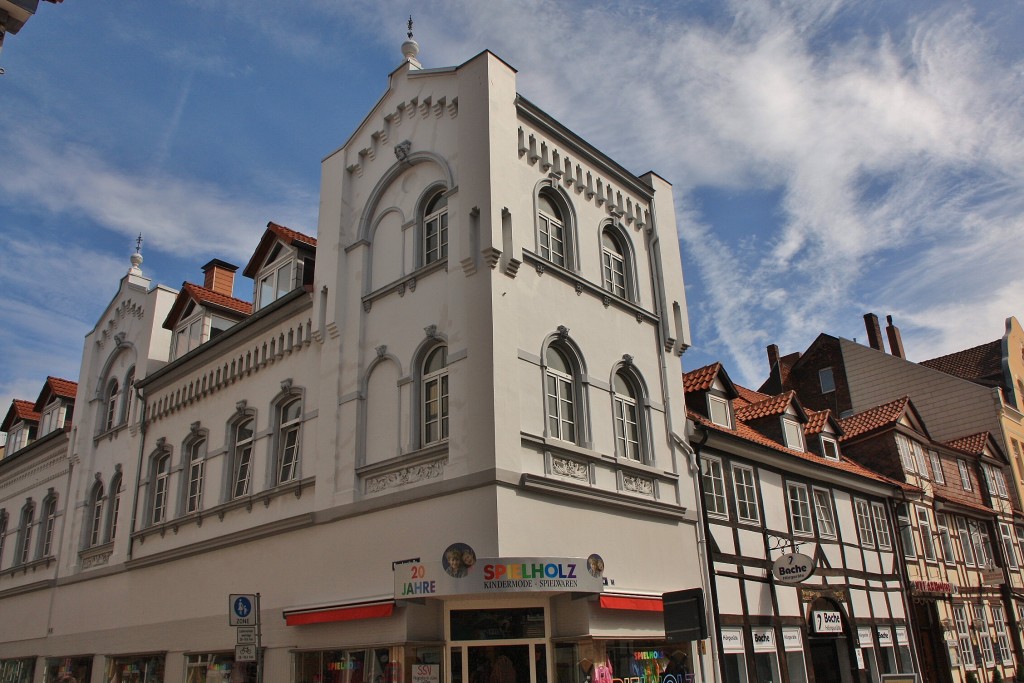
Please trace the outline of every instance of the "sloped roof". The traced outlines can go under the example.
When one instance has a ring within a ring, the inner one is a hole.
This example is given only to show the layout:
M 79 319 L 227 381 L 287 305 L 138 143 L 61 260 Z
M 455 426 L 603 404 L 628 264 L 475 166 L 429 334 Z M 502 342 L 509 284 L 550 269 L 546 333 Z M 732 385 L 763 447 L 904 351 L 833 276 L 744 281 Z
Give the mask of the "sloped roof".
M 945 445 L 969 454 L 980 456 L 984 453 L 984 449 L 989 441 L 989 432 L 985 431 L 945 442 Z
M 844 439 L 849 439 L 888 425 L 896 424 L 905 411 L 909 403 L 909 396 L 904 396 L 900 398 L 853 415 L 840 421 L 840 425 L 844 432 Z
M 683 378 L 684 391 L 688 392 L 705 391 L 711 388 L 722 367 L 721 362 L 716 362 L 709 365 L 684 373 Z
M 757 403 L 771 398 L 771 395 L 752 390 L 741 385 L 737 385 L 737 391 L 739 395 L 740 405 L 733 406 L 737 409 L 743 406 Z
M 978 500 L 976 495 L 949 495 L 955 489 L 946 488 L 940 492 L 937 487 L 933 497 L 938 501 L 955 504 L 963 507 L 968 508 L 991 515 L 997 513 L 994 509 L 984 505 Z
M 50 396 L 56 396 L 63 399 L 73 400 L 77 394 L 77 383 L 69 380 L 49 376 L 46 381 L 34 405 L 34 410 L 41 411 L 50 400 Z
M 315 250 L 317 246 L 317 239 L 305 234 L 275 223 L 271 221 L 267 223 L 267 228 L 251 258 L 243 271 L 243 275 L 250 278 L 254 278 L 261 267 L 273 246 L 277 241 L 281 241 L 290 246 L 301 245 Z
M 987 380 L 1000 382 L 1002 377 L 1002 340 L 996 340 L 988 343 L 928 360 L 922 361 L 918 364 L 967 380 Z
M 8 432 L 16 422 L 20 421 L 33 422 L 38 423 L 41 415 L 34 408 L 34 403 L 28 400 L 14 399 L 0 427 L 0 431 Z
M 184 282 L 163 324 L 164 329 L 173 329 L 189 301 L 192 300 L 203 307 L 219 309 L 242 317 L 252 314 L 252 304 L 242 300 L 222 294 L 190 282 Z
M 784 414 L 788 406 L 792 404 L 796 406 L 798 413 L 806 419 L 806 415 L 796 399 L 795 392 L 791 390 L 778 395 L 774 396 L 736 408 L 735 412 L 738 420 L 746 421 L 771 416 L 780 416 Z
M 819 411 L 815 411 L 804 409 L 808 416 L 808 421 L 804 427 L 804 431 L 805 435 L 810 435 L 819 434 L 823 431 L 826 424 L 831 421 L 837 437 L 842 436 L 844 432 L 840 423 L 832 414 L 830 409 Z

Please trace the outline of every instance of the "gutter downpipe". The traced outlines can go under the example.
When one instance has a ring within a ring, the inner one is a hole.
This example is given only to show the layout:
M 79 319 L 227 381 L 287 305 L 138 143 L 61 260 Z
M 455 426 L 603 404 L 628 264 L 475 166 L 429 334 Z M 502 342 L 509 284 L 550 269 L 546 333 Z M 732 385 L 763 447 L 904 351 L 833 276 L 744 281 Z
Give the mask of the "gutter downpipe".
M 137 383 L 134 387 L 137 396 L 141 402 L 140 441 L 134 490 L 132 496 L 132 512 L 126 561 L 130 561 L 133 557 L 134 533 L 136 529 L 138 510 L 138 499 L 145 448 L 145 442 L 148 412 L 145 398 L 141 387 Z
M 721 632 L 717 622 L 715 607 L 718 603 L 717 587 L 713 577 L 713 562 L 707 540 L 710 536 L 710 527 L 707 516 L 704 511 L 704 490 L 700 467 L 700 453 L 709 438 L 709 434 L 706 429 L 702 429 L 702 438 L 691 446 L 676 436 L 677 442 L 688 453 L 690 467 L 695 482 L 694 486 L 701 523 L 698 526 L 698 544 L 705 561 L 700 563 L 704 588 L 710 600 L 711 609 L 706 609 L 709 620 L 709 637 L 712 662 L 717 662 L 716 678 L 725 681 L 722 657 L 718 656 L 721 651 Z M 703 658 L 700 658 L 703 674 Z

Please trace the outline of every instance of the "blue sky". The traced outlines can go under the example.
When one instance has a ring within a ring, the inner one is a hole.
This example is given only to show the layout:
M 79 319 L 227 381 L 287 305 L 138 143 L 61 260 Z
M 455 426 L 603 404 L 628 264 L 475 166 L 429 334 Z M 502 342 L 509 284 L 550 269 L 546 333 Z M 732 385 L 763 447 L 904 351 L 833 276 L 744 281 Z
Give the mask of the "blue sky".
M 894 314 L 910 358 L 920 360 L 996 339 L 1008 315 L 1023 317 L 1024 261 L 1024 15 L 1020 1 L 693 0 L 688 2 L 370 1 L 171 0 L 132 2 L 66 0 L 61 6 L 45 3 L 18 35 L 8 35 L 0 62 L 0 289 L 0 401 L 36 397 L 47 374 L 77 379 L 83 340 L 114 292 L 141 231 L 146 276 L 170 286 L 201 279 L 200 266 L 215 256 L 243 266 L 269 220 L 312 233 L 317 223 L 320 159 L 343 142 L 385 89 L 387 73 L 400 63 L 406 18 L 412 12 L 424 67 L 453 66 L 488 48 L 517 68 L 519 92 L 638 175 L 652 169 L 674 184 L 694 345 L 683 357 L 683 370 L 722 360 L 736 381 L 756 387 L 766 374 L 765 345 L 776 342 L 784 353 L 801 350 L 821 331 L 864 340 L 863 313 Z M 249 281 L 241 280 L 235 294 L 249 299 Z

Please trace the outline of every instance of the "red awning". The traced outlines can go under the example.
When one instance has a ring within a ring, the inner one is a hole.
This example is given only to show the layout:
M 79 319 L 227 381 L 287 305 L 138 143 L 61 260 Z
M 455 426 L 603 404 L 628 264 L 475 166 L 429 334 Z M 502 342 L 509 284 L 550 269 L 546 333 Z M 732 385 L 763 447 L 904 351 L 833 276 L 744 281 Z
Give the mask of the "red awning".
M 340 606 L 331 606 L 319 608 L 299 610 L 286 610 L 284 614 L 286 625 L 293 626 L 358 620 L 391 616 L 395 606 L 394 600 L 384 602 L 368 603 Z
M 619 595 L 609 595 L 603 594 L 599 596 L 599 605 L 603 608 L 610 609 L 664 612 L 662 597 L 629 596 Z

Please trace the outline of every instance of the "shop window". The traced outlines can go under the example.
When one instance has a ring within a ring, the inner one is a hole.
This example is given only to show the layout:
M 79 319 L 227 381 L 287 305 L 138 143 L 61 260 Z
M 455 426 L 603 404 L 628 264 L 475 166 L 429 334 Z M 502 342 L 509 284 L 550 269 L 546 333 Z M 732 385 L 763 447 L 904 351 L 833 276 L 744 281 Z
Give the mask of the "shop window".
M 34 675 L 35 657 L 30 658 L 12 659 L 0 660 L 0 680 L 4 683 L 31 683 L 34 679 Z
M 783 628 L 783 642 L 789 683 L 808 683 L 806 664 L 803 647 L 803 638 L 800 628 Z
M 201 654 L 191 654 L 186 657 L 185 683 L 257 683 L 257 667 L 256 662 L 235 662 L 233 652 L 225 653 Z
M 449 376 L 447 362 L 447 347 L 439 344 L 428 352 L 422 366 L 420 385 L 421 415 L 421 445 L 425 446 L 447 440 L 449 433 Z
M 44 665 L 44 683 L 88 683 L 91 679 L 93 657 L 61 657 L 59 658 L 46 658 Z
M 443 188 L 431 196 L 427 202 L 421 220 L 422 238 L 421 242 L 422 256 L 421 265 L 426 265 L 447 258 L 448 248 L 448 202 Z
M 728 518 L 728 511 L 725 490 L 724 474 L 722 464 L 719 459 L 706 456 L 701 456 L 701 464 L 705 501 L 705 509 L 708 514 Z
M 900 673 L 913 673 L 915 669 L 911 652 L 908 634 L 906 627 L 897 626 L 895 629 L 896 635 L 896 641 L 900 659 Z
M 732 472 L 738 519 L 742 521 L 757 523 L 760 521 L 756 487 L 753 469 L 747 466 L 733 465 Z
M 349 650 L 321 650 L 297 652 L 293 653 L 293 681 L 301 682 L 336 683 L 402 683 L 402 647 Z M 444 680 L 439 667 L 440 658 L 436 648 L 408 648 L 412 657 L 422 652 L 422 661 L 428 666 L 437 666 L 438 680 Z
M 813 489 L 813 495 L 819 535 L 826 538 L 836 538 L 836 530 L 830 493 L 822 489 Z
M 747 683 L 748 679 L 745 652 L 744 636 L 742 631 L 738 629 L 730 629 L 722 628 L 721 632 L 723 647 L 721 656 L 725 683 Z
M 147 656 L 112 657 L 107 659 L 106 671 L 103 680 L 118 683 L 160 683 L 164 681 L 165 655 L 152 655 Z

